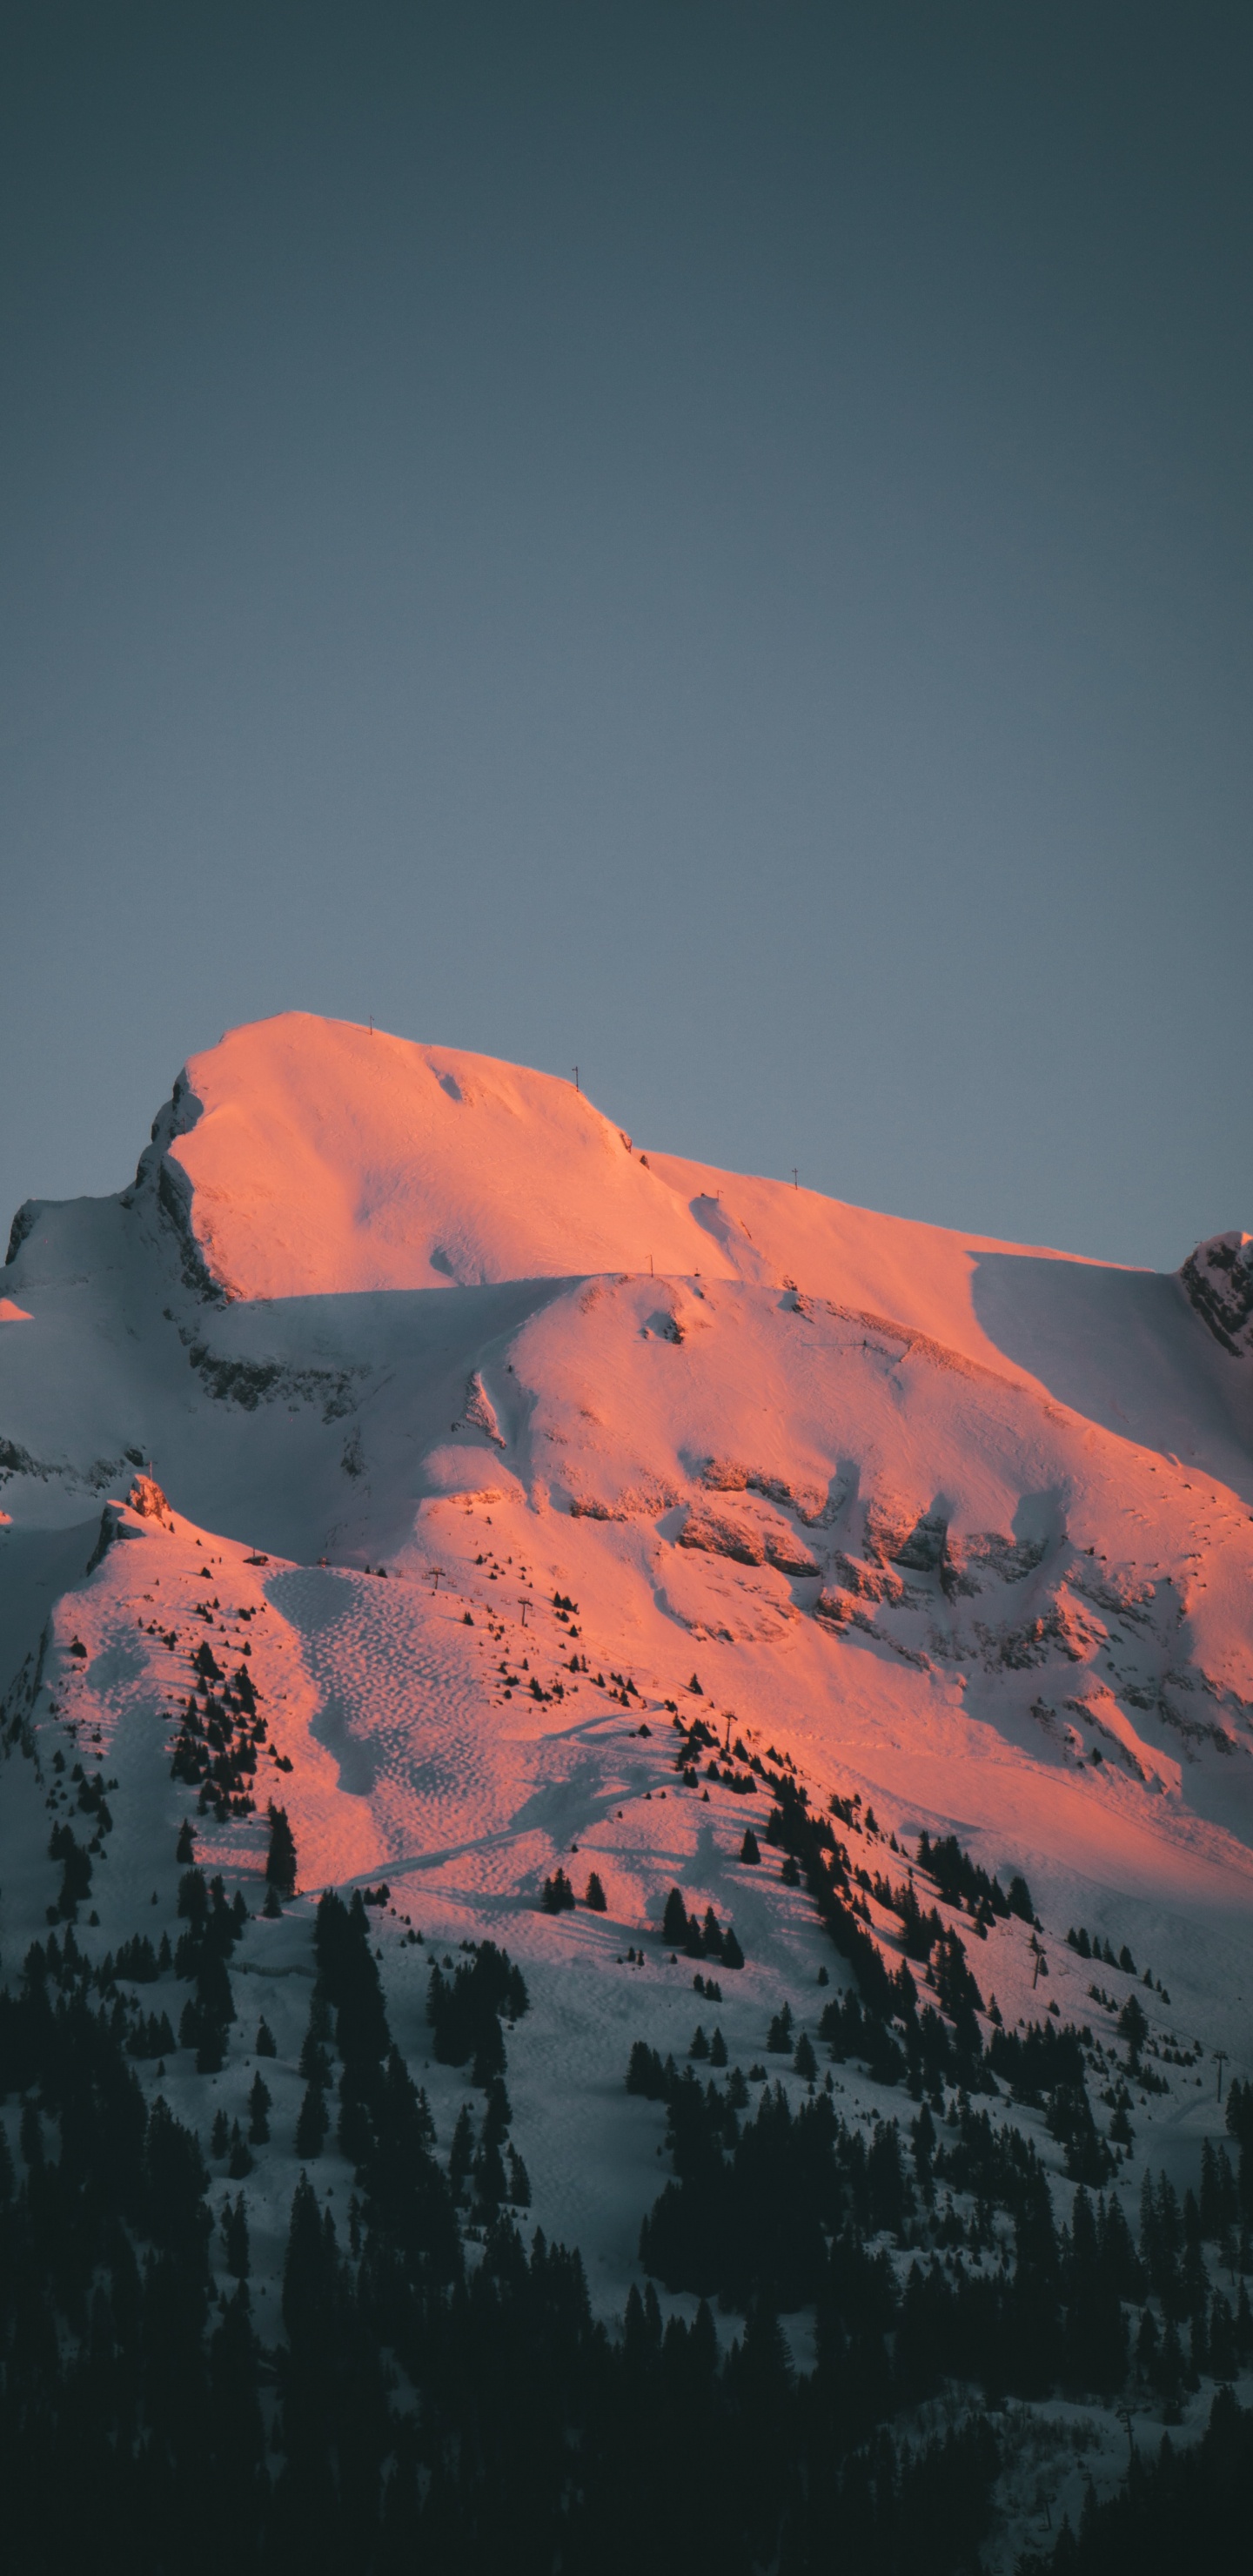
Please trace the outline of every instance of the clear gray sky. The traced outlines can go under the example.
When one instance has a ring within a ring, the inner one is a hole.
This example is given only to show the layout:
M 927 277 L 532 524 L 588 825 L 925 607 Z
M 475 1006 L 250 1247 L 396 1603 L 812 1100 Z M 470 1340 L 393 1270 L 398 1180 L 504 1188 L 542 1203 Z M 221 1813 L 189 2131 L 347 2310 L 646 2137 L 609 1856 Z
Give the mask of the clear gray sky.
M 1250 1165 L 1251 254 L 1253 14 L 1242 4 L 738 0 L 361 0 L 93 6 L 10 0 L 0 61 L 0 740 L 1 1200 L 119 1187 L 183 1058 L 236 1022 L 295 1005 L 567 1071 L 641 1141 L 807 1182 L 866 1205 L 1168 1268 L 1204 1233 L 1253 1219 Z

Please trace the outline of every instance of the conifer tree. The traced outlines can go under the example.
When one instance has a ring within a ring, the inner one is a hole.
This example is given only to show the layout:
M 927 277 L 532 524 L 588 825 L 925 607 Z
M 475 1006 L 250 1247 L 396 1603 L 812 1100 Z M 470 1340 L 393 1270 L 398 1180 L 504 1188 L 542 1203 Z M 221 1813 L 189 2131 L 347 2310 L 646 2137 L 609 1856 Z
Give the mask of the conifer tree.
M 472 2064 L 471 2079 L 476 2088 L 487 2089 L 495 2078 L 503 2075 L 506 2059 L 505 2045 L 499 2019 L 493 2014 L 483 2023 L 477 2043 Z
M 472 2170 L 479 2201 L 486 2212 L 495 2212 L 505 2200 L 508 2189 L 504 2166 L 499 2147 L 481 2139 Z
M 249 2095 L 249 2138 L 252 2145 L 268 2144 L 270 2135 L 268 2114 L 272 2106 L 272 2096 L 259 2071 L 255 2076 Z
M 252 2172 L 254 2160 L 248 2144 L 243 2135 L 238 2120 L 232 2123 L 227 2171 L 231 2180 L 240 2181 Z
M 297 1875 L 297 1853 L 286 1810 L 271 1801 L 268 1808 L 270 1835 L 266 1864 L 267 1885 L 281 1898 L 291 1898 L 295 1895 Z
M 750 1827 L 745 1830 L 739 1856 L 742 1863 L 753 1865 L 760 1864 L 760 1851 L 754 1831 Z
M 502 2144 L 510 2126 L 512 2113 L 503 2074 L 494 2075 L 488 2084 L 483 2127 L 483 2138 L 489 2143 Z
M 221 2221 L 221 2231 L 224 2241 L 226 2267 L 236 2280 L 242 2281 L 248 2278 L 250 2267 L 250 2247 L 245 2197 L 241 2191 L 233 2204 L 228 2196 L 224 2204 Z
M 665 1941 L 676 1947 L 683 1947 L 686 1943 L 688 1932 L 688 1917 L 680 1889 L 672 1887 L 666 1900 L 662 1924 L 662 1936 Z
M 277 2045 L 273 2034 L 266 2020 L 263 2016 L 259 2022 L 255 2044 L 256 2056 L 273 2058 L 277 2056 Z
M 589 1876 L 584 1901 L 589 1909 L 602 1913 L 607 1910 L 607 1902 L 603 1885 L 598 1873 L 592 1871 Z
M 1133 2072 L 1138 2070 L 1141 2052 L 1148 2034 L 1148 2019 L 1134 1992 L 1127 1997 L 1119 2016 L 1117 2033 L 1127 2042 L 1129 2067 Z
M 475 2148 L 473 2118 L 468 2104 L 463 2104 L 456 2123 L 451 2144 L 449 2164 L 449 2183 L 455 2200 L 460 2201 L 465 2183 L 473 2164 Z
M 303 2160 L 312 2160 L 320 2156 L 329 2125 L 329 2118 L 323 2093 L 317 2084 L 311 2081 L 307 2086 L 298 2117 L 293 2151 Z

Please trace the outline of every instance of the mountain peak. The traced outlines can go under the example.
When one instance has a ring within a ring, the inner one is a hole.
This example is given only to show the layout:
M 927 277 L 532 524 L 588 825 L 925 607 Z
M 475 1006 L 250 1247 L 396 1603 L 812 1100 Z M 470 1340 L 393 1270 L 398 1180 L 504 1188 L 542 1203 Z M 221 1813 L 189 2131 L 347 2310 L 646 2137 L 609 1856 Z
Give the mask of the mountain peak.
M 655 1268 L 658 1272 L 726 1271 L 717 1247 L 679 1196 L 635 1155 L 631 1141 L 569 1081 L 466 1051 L 416 1043 L 350 1023 L 295 1011 L 233 1030 L 217 1046 L 190 1059 L 140 1170 L 176 1198 L 209 1277 L 232 1300 L 474 1285 L 512 1279 Z

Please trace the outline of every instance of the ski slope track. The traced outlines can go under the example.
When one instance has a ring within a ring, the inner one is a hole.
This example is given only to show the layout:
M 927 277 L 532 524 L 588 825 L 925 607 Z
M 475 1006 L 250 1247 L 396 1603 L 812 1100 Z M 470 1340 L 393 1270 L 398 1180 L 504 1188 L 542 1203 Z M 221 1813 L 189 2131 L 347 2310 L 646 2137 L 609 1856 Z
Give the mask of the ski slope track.
M 421 2059 L 426 1954 L 401 1929 L 407 1918 L 440 1944 L 491 1935 L 523 1962 L 536 2006 L 510 2054 L 510 2088 L 526 2109 L 536 2217 L 590 2251 L 594 2296 L 619 2308 L 658 2171 L 647 2107 L 621 2098 L 631 2037 L 682 2051 L 694 2015 L 690 1963 L 671 1964 L 655 1937 L 668 1888 L 734 1922 L 748 1961 L 718 2012 L 730 2047 L 755 2054 L 781 1996 L 809 2018 L 826 1943 L 805 1895 L 738 1853 L 766 1801 L 741 1789 L 753 1755 L 787 1756 L 817 1809 L 854 1797 L 909 1854 L 920 1832 L 954 1833 L 988 1871 L 1028 1876 L 1049 1956 L 1045 1990 L 1026 1923 L 998 1922 L 976 1964 L 1008 2023 L 1045 2007 L 1105 2026 L 1064 1930 L 1079 1922 L 1150 1961 L 1172 1998 L 1142 1997 L 1154 2026 L 1249 2073 L 1253 1961 L 1253 1245 L 1223 1234 L 1160 1277 L 872 1214 L 794 1187 L 717 1171 L 633 1141 L 569 1084 L 485 1058 L 295 1013 L 237 1031 L 187 1065 L 121 1195 L 20 1209 L 0 1287 L 0 1653 L 9 1754 L 0 1782 L 5 1957 L 43 1921 L 57 1874 L 45 1848 L 60 1748 L 107 1772 L 117 1825 L 95 1883 L 101 1944 L 173 1900 L 175 1831 L 194 1800 L 169 1769 L 193 1648 L 207 1638 L 223 1670 L 246 1660 L 268 1728 L 250 1815 L 201 1824 L 197 1858 L 260 1897 L 267 1796 L 287 1805 L 304 1888 L 388 1882 L 379 1935 L 397 2027 Z M 1144 2107 L 1154 2158 L 1181 2165 L 1222 2122 L 1210 2067 Z M 296 1910 L 252 1925 L 241 1955 L 278 1995 Z M 706 1718 L 720 1755 L 690 1786 L 675 1769 L 675 1713 Z M 544 1878 L 601 1876 L 607 1913 L 541 1914 Z M 892 1954 L 893 1918 L 874 1903 L 873 1929 Z

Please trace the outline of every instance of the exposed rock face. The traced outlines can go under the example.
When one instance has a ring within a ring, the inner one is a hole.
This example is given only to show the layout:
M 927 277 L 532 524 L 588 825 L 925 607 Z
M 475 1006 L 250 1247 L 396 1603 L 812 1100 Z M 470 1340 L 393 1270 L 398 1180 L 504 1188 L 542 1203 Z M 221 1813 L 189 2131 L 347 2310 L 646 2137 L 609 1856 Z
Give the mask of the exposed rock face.
M 901 1578 L 891 1570 L 858 1560 L 843 1552 L 837 1552 L 833 1559 L 832 1580 L 834 1588 L 867 1602 L 898 1604 L 905 1598 L 905 1588 Z
M 745 1523 L 729 1513 L 697 1508 L 691 1512 L 678 1540 L 680 1546 L 726 1557 L 747 1565 L 761 1565 L 765 1559 L 765 1548 L 757 1533 Z
M 948 1526 L 943 1514 L 932 1512 L 921 1515 L 905 1539 L 893 1552 L 894 1562 L 916 1572 L 930 1572 L 938 1570 L 945 1558 Z
M 799 1580 L 818 1576 L 819 1566 L 806 1545 L 781 1521 L 767 1526 L 753 1526 L 730 1512 L 698 1505 L 693 1508 L 678 1539 L 678 1545 L 753 1566 L 769 1563 L 778 1571 Z
M 1253 1236 L 1231 1231 L 1199 1244 L 1182 1266 L 1179 1276 L 1190 1300 L 1217 1340 L 1235 1356 L 1253 1355 Z
M 948 1525 L 946 1514 L 936 1509 L 918 1511 L 898 1495 L 883 1490 L 871 1496 L 865 1509 L 865 1544 L 867 1557 L 880 1564 L 893 1562 L 915 1572 L 936 1572 L 945 1560 Z
M 765 1536 L 765 1549 L 767 1560 L 779 1571 L 796 1579 L 809 1579 L 817 1576 L 820 1570 L 815 1559 L 802 1543 L 786 1530 L 781 1529 Z
M 135 1477 L 127 1498 L 129 1505 L 140 1517 L 164 1520 L 169 1510 L 167 1499 L 159 1484 L 147 1474 L 140 1474 Z

